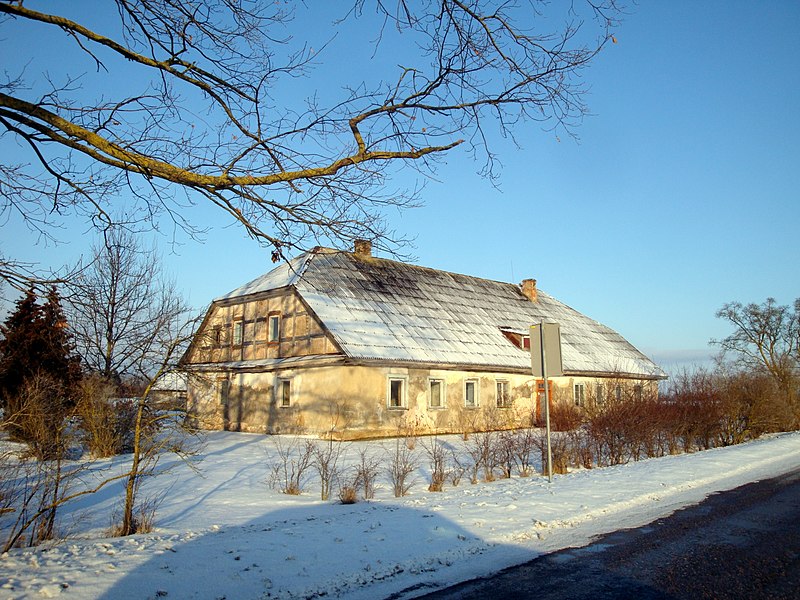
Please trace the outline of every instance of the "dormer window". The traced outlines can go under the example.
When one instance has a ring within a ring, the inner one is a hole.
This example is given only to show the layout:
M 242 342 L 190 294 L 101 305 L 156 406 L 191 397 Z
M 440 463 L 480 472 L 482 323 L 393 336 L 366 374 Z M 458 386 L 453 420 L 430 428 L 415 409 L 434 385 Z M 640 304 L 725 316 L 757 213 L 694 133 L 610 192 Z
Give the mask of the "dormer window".
M 530 351 L 530 336 L 527 331 L 525 331 L 509 327 L 500 327 L 500 330 L 507 339 L 518 348 L 526 351 Z

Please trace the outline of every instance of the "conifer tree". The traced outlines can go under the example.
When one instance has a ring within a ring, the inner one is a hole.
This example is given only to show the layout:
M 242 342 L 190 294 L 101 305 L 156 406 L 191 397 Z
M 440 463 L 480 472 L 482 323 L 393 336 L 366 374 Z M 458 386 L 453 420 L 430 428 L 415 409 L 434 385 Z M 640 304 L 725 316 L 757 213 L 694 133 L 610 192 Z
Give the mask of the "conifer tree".
M 44 305 L 38 305 L 35 291 L 31 288 L 16 304 L 15 309 L 0 328 L 0 398 L 4 412 L 5 425 L 12 437 L 30 443 L 41 457 L 50 456 L 56 449 L 49 438 L 56 435 L 67 412 L 74 404 L 74 389 L 80 378 L 80 364 L 74 353 L 70 335 L 57 291 L 52 287 L 48 293 Z
M 48 292 L 45 303 L 42 308 L 42 324 L 40 329 L 41 341 L 41 347 L 40 370 L 50 376 L 63 390 L 63 399 L 66 403 L 65 409 L 73 407 L 75 402 L 75 387 L 81 376 L 80 361 L 75 352 L 75 347 L 61 303 L 60 296 L 53 285 Z
M 37 298 L 34 290 L 30 288 L 23 297 L 16 302 L 15 309 L 0 328 L 1 337 L 0 342 L 0 401 L 6 417 L 18 411 L 17 400 L 24 383 L 35 371 L 35 367 L 32 363 L 32 358 L 40 354 L 41 341 L 38 334 L 42 318 L 42 309 L 36 302 Z

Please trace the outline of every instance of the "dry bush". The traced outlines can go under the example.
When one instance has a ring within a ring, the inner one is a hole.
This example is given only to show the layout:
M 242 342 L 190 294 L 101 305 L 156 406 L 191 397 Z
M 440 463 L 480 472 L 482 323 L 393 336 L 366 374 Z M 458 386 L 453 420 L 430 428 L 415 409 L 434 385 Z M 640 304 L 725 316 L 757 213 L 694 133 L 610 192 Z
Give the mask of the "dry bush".
M 494 471 L 496 458 L 495 454 L 499 432 L 491 431 L 485 431 L 476 433 L 463 443 L 464 450 L 469 457 L 471 462 L 470 469 L 471 483 L 476 484 L 479 479 L 478 474 L 482 469 L 484 481 L 488 482 L 495 481 Z
M 624 402 L 607 403 L 603 408 L 588 419 L 586 431 L 594 449 L 594 454 L 599 466 L 623 464 L 630 460 L 628 432 L 629 428 L 629 416 Z
M 457 487 L 467 470 L 467 468 L 463 461 L 463 459 L 457 451 L 452 447 L 450 450 L 450 466 L 449 473 L 451 484 L 455 487 Z
M 551 433 L 551 442 L 552 468 L 553 474 L 566 474 L 570 465 L 570 458 L 572 454 L 569 443 L 568 435 L 558 432 Z M 547 476 L 547 435 L 545 429 L 538 429 L 534 439 L 534 444 L 539 449 L 543 475 Z
M 369 454 L 367 448 L 364 448 L 359 451 L 359 461 L 356 465 L 356 479 L 357 483 L 356 488 L 360 485 L 363 490 L 363 497 L 368 500 L 374 498 L 375 488 L 375 484 L 380 468 L 380 459 Z
M 155 516 L 159 507 L 163 501 L 166 494 L 148 497 L 136 504 L 132 521 L 131 531 L 125 532 L 123 525 L 123 521 L 120 510 L 115 511 L 111 520 L 112 524 L 107 532 L 110 537 L 122 537 L 127 535 L 153 533 L 155 526 Z
M 516 451 L 517 441 L 517 436 L 515 431 L 511 430 L 505 430 L 498 433 L 494 454 L 495 463 L 499 469 L 502 477 L 506 479 L 510 478 L 517 461 Z
M 684 452 L 711 448 L 717 440 L 720 426 L 722 397 L 718 379 L 710 372 L 701 369 L 693 372 L 683 372 L 673 377 L 670 388 L 663 400 L 671 406 L 670 416 L 672 420 L 667 425 L 671 430 L 669 436 L 674 437 L 680 450 Z
M 351 484 L 343 484 L 339 489 L 338 496 L 341 504 L 355 504 L 358 500 L 358 488 Z
M 533 467 L 531 461 L 533 455 L 533 451 L 537 448 L 537 435 L 534 429 L 530 428 L 524 428 L 515 432 L 513 450 L 520 477 L 529 477 L 533 472 Z
M 417 456 L 414 450 L 408 447 L 406 442 L 397 437 L 390 448 L 385 450 L 388 462 L 386 469 L 395 497 L 401 497 L 406 495 L 413 484 L 413 480 L 411 476 L 417 468 Z
M 349 476 L 343 475 L 338 478 L 339 484 L 338 493 L 338 497 L 341 504 L 355 504 L 358 500 L 358 492 L 360 484 L 360 480 L 358 466 L 356 465 L 349 470 Z
M 569 449 L 570 461 L 572 465 L 590 469 L 594 467 L 595 460 L 591 441 L 585 431 L 581 429 L 572 431 L 566 433 L 566 439 Z
M 314 445 L 307 441 L 303 442 L 298 438 L 292 438 L 288 444 L 284 444 L 282 438 L 276 435 L 276 445 L 277 459 L 273 460 L 270 466 L 269 484 L 274 489 L 279 489 L 282 493 L 292 495 L 301 495 L 305 481 L 305 475 L 310 468 L 314 453 Z
M 570 431 L 579 428 L 582 424 L 584 416 L 581 408 L 574 405 L 573 403 L 565 401 L 551 401 L 550 412 L 550 423 L 552 431 Z
M 131 451 L 135 426 L 136 408 L 132 400 L 113 400 L 114 385 L 98 375 L 89 375 L 81 381 L 78 388 L 79 396 L 76 408 L 84 443 L 93 458 L 104 458 Z
M 321 500 L 326 501 L 330 498 L 330 493 L 333 485 L 338 475 L 339 461 L 347 447 L 340 442 L 334 442 L 332 438 L 325 442 L 308 442 L 308 447 L 312 450 L 311 467 L 317 471 L 320 481 L 320 488 Z
M 442 445 L 435 436 L 425 440 L 422 444 L 424 452 L 428 459 L 430 468 L 430 478 L 428 490 L 432 492 L 441 492 L 448 475 L 447 457 L 444 445 Z
M 14 401 L 7 404 L 16 407 L 14 411 L 4 415 L 3 427 L 8 431 L 12 439 L 25 443 L 31 455 L 39 460 L 52 460 L 64 458 L 68 442 L 66 432 L 68 409 L 63 387 L 47 374 L 38 374 L 27 378 Z

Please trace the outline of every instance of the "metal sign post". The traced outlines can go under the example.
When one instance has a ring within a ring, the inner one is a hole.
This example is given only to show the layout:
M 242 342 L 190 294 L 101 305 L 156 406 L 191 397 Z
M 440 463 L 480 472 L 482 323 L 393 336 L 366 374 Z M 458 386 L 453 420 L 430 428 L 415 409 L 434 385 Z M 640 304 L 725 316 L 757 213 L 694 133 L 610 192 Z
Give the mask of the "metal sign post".
M 562 376 L 562 368 L 560 332 L 560 325 L 553 323 L 542 323 L 538 325 L 531 326 L 530 330 L 532 371 L 535 377 L 539 377 L 543 379 L 544 390 L 547 455 L 547 473 L 548 479 L 552 484 L 552 460 L 551 437 L 549 407 L 550 403 L 548 379 L 548 371 L 554 376 Z

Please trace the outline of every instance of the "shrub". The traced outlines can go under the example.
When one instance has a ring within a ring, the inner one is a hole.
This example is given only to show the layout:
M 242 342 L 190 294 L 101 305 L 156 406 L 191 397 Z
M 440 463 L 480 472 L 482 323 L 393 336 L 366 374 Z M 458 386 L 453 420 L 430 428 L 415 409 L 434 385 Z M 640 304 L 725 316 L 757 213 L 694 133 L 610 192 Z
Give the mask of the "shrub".
M 428 490 L 432 492 L 441 492 L 448 474 L 446 455 L 444 446 L 440 443 L 436 437 L 427 439 L 422 445 L 429 460 L 430 472 L 430 478 Z
M 351 484 L 343 485 L 339 488 L 338 495 L 339 499 L 342 504 L 355 504 L 358 500 L 358 492 L 357 487 Z
M 311 465 L 318 473 L 320 481 L 321 500 L 325 501 L 329 499 L 332 487 L 338 475 L 338 464 L 345 447 L 339 442 L 334 442 L 332 438 L 324 443 L 308 443 L 312 456 Z
M 551 399 L 550 408 L 550 420 L 551 430 L 556 431 L 570 431 L 580 427 L 583 420 L 583 411 L 572 403 L 565 401 L 559 401 L 553 402 Z
M 367 449 L 364 448 L 359 451 L 359 461 L 356 466 L 356 482 L 362 487 L 364 499 L 368 500 L 374 498 L 375 486 L 375 481 L 379 472 L 380 460 L 374 456 L 370 456 Z
M 77 414 L 84 444 L 94 458 L 104 458 L 131 451 L 135 426 L 136 408 L 132 400 L 116 400 L 112 398 L 114 391 L 114 385 L 97 375 L 89 375 L 81 381 L 78 388 Z
M 12 439 L 26 444 L 32 456 L 39 460 L 53 460 L 63 458 L 67 449 L 66 420 L 67 412 L 63 386 L 46 374 L 37 374 L 26 379 L 18 391 L 14 401 L 7 403 L 15 408 L 5 413 L 3 425 L 9 432 Z
M 315 446 L 309 442 L 301 443 L 298 438 L 293 438 L 286 446 L 280 437 L 276 436 L 276 446 L 277 458 L 270 465 L 269 483 L 271 487 L 280 489 L 282 493 L 292 495 L 301 495 L 303 487 L 305 474 L 310 469 Z
M 409 448 L 407 444 L 399 438 L 396 438 L 393 445 L 390 449 L 386 450 L 388 462 L 386 469 L 395 497 L 401 497 L 406 495 L 413 483 L 411 476 L 417 467 L 417 457 L 414 450 Z
M 514 437 L 515 437 L 513 450 L 520 477 L 527 477 L 531 475 L 533 471 L 531 460 L 533 454 L 533 450 L 537 447 L 536 434 L 532 428 L 525 428 L 515 432 Z

